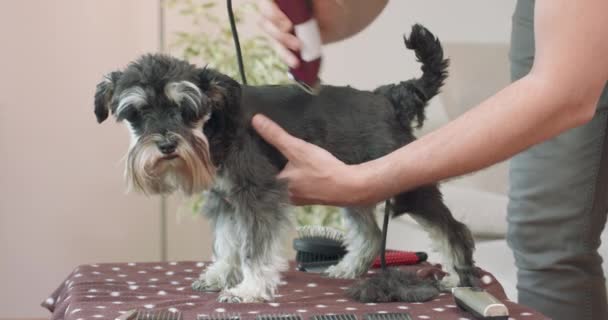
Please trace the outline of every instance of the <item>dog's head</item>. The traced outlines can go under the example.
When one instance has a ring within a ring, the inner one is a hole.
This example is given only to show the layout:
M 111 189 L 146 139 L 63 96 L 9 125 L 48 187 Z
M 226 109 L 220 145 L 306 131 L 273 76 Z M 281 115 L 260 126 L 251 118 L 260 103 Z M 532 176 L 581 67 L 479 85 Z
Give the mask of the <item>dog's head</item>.
M 131 133 L 131 142 L 128 153 L 125 174 L 129 188 L 149 194 L 168 193 L 179 190 L 187 194 L 193 194 L 208 188 L 213 181 L 216 168 L 210 149 L 210 138 L 218 128 L 210 119 L 217 119 L 219 114 L 228 112 L 227 105 L 236 103 L 241 91 L 237 82 L 226 76 L 212 70 L 198 68 L 187 62 L 163 55 L 145 55 L 129 65 L 123 70 L 109 73 L 97 87 L 95 95 L 95 114 L 99 123 L 103 122 L 112 113 L 119 122 L 125 122 Z

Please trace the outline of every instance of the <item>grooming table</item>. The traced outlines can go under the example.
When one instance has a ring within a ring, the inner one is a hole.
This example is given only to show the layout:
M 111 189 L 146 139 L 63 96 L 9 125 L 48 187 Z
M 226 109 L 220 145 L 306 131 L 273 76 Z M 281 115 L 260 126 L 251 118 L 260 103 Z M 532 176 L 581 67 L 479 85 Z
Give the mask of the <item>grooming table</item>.
M 413 319 L 459 320 L 472 319 L 470 315 L 458 309 L 454 303 L 452 294 L 441 294 L 437 299 L 424 303 L 391 303 L 365 304 L 352 301 L 345 296 L 344 291 L 354 280 L 328 279 L 319 275 L 296 271 L 293 262 L 288 271 L 284 273 L 275 301 L 268 303 L 230 304 L 216 302 L 217 293 L 204 293 L 193 291 L 190 285 L 208 263 L 198 262 L 171 262 L 167 263 L 130 263 L 82 265 L 76 268 L 42 305 L 52 313 L 51 320 L 106 319 L 114 319 L 128 310 L 140 308 L 182 311 L 185 320 L 194 319 L 200 314 L 225 313 L 240 313 L 242 319 L 255 319 L 257 314 L 299 313 L 304 320 L 315 314 L 329 314 L 355 313 L 360 319 L 367 313 L 409 312 Z M 510 311 L 511 319 L 549 319 L 528 308 L 507 300 L 502 287 L 491 274 L 483 271 L 484 288 L 506 304 Z M 404 267 L 417 270 L 421 265 Z

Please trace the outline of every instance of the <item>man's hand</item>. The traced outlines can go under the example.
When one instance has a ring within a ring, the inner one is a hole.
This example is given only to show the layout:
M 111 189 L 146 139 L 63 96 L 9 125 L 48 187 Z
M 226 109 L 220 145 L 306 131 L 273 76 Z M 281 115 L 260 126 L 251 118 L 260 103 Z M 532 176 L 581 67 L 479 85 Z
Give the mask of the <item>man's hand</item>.
M 386 5 L 387 0 L 313 0 L 314 15 L 319 26 L 323 44 L 341 40 L 356 34 L 372 22 L 380 13 Z M 290 50 L 298 51 L 301 47 L 301 43 L 299 39 L 290 33 L 294 25 L 272 0 L 263 0 L 260 5 L 261 18 L 258 24 L 275 43 L 275 49 L 283 61 L 292 68 L 298 67 L 298 60 Z
M 356 172 L 353 167 L 347 165 L 322 148 L 292 136 L 271 120 L 259 114 L 252 118 L 252 126 L 266 141 L 274 146 L 288 159 L 288 163 L 278 177 L 287 181 L 289 195 L 292 203 L 296 205 L 315 204 L 321 204 L 345 206 L 359 203 L 363 198 L 362 190 L 358 190 Z

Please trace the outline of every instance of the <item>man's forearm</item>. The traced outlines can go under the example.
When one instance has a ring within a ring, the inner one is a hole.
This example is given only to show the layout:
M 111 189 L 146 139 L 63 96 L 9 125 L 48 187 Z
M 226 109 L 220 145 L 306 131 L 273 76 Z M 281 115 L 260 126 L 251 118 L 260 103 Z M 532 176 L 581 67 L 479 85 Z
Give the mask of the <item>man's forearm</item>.
M 593 114 L 594 106 L 590 105 L 573 106 L 559 105 L 568 102 L 555 95 L 554 89 L 544 80 L 530 75 L 504 89 L 497 94 L 443 127 L 413 142 L 382 158 L 361 165 L 361 182 L 365 181 L 367 188 L 375 190 L 371 198 L 363 201 L 373 202 L 416 187 L 478 170 L 503 160 L 535 144 L 543 141 L 565 130 L 581 124 L 589 120 Z
M 380 159 L 361 165 L 358 183 L 367 183 L 368 188 L 361 188 L 365 197 L 366 191 L 375 188 L 374 192 L 361 201 L 371 202 L 387 198 L 399 192 L 452 177 L 472 172 L 506 159 L 529 147 L 552 137 L 568 129 L 583 124 L 593 117 L 600 94 L 608 79 L 608 41 L 608 22 L 604 16 L 608 6 L 606 0 L 537 0 L 535 10 L 535 41 L 536 53 L 535 62 L 530 74 L 509 86 L 445 126 Z
M 314 2 L 316 17 L 322 30 L 323 43 L 329 43 L 339 41 L 345 39 L 354 35 L 362 30 L 367 26 L 379 15 L 386 5 L 389 0 L 321 0 Z

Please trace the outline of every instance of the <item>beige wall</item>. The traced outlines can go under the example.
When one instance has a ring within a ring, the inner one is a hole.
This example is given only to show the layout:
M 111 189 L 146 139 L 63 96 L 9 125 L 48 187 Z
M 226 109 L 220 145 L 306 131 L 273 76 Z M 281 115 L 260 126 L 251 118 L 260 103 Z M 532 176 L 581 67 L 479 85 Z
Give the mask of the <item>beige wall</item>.
M 159 234 L 160 208 L 159 199 L 124 194 L 122 157 L 128 144 L 126 131 L 111 121 L 97 126 L 92 110 L 94 88 L 103 73 L 123 66 L 139 54 L 158 50 L 159 10 L 155 0 L 2 0 L 0 4 L 0 174 L 0 282 L 5 293 L 0 300 L 0 317 L 27 317 L 48 315 L 38 304 L 78 264 L 94 262 L 159 260 L 160 256 Z M 403 47 L 401 36 L 415 21 L 425 24 L 445 41 L 507 42 L 513 1 L 492 1 L 482 0 L 451 2 L 440 0 L 393 0 L 377 22 L 357 37 L 325 48 L 323 79 L 332 84 L 352 84 L 361 88 L 371 88 L 379 84 L 406 79 L 416 74 L 419 66 Z M 168 256 L 170 260 L 207 258 L 210 248 L 208 227 L 201 217 L 193 218 L 186 207 L 180 207 L 178 198 L 168 200 Z M 184 26 L 178 15 L 168 13 L 166 29 L 170 32 Z M 438 116 L 440 107 L 430 107 L 429 114 Z
M 158 200 L 125 195 L 120 161 L 128 144 L 128 132 L 111 121 L 97 126 L 93 113 L 93 95 L 95 86 L 103 74 L 121 66 L 141 53 L 158 50 L 159 13 L 156 2 L 149 0 L 63 0 L 59 1 L 37 0 L 6 0 L 0 2 L 0 154 L 0 280 L 3 292 L 0 302 L 0 317 L 20 317 L 49 315 L 38 305 L 65 277 L 77 264 L 108 261 L 155 260 L 159 258 L 158 239 Z

